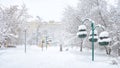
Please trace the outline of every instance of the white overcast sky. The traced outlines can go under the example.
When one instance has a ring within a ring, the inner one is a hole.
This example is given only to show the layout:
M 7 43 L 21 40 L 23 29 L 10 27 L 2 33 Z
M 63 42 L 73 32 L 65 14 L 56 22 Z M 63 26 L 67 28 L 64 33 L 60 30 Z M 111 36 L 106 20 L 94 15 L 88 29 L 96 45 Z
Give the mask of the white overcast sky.
M 42 19 L 47 21 L 50 20 L 60 21 L 60 20 L 62 17 L 63 11 L 66 6 L 67 8 L 67 5 L 70 5 L 75 7 L 77 4 L 78 0 L 0 0 L 0 4 L 5 5 L 3 6 L 16 5 L 16 4 L 20 5 L 24 2 L 26 5 L 28 9 L 29 14 L 31 14 L 35 19 L 36 16 L 40 16 Z
M 64 8 L 68 6 L 69 5 L 75 7 L 76 7 L 78 0 L 0 0 L 0 4 L 5 5 L 3 6 L 16 5 L 22 5 L 23 3 L 23 1 L 26 5 L 28 9 L 29 14 L 30 14 L 35 18 L 37 17 L 35 16 L 39 16 L 43 19 L 42 20 L 48 21 L 51 20 L 60 21 L 61 20 Z M 110 4 L 114 4 L 113 1 L 114 0 L 108 0 Z

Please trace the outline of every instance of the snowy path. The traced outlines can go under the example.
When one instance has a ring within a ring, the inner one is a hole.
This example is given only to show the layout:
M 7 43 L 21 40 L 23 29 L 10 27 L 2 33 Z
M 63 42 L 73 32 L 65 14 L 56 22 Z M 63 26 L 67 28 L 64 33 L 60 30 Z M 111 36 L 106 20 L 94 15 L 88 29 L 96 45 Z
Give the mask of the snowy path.
M 43 53 L 39 47 L 31 46 L 33 47 L 29 47 L 27 48 L 27 52 L 25 55 L 24 50 L 24 48 L 23 47 L 19 47 L 14 49 L 1 50 L 0 53 L 0 68 L 108 68 L 106 67 L 111 68 L 120 68 L 116 65 L 111 65 L 106 61 L 104 60 L 108 60 L 110 59 L 106 57 L 102 57 L 100 56 L 96 57 L 96 61 L 94 62 L 91 61 L 91 55 L 89 54 L 85 54 L 78 52 L 69 51 L 59 52 L 59 49 L 54 47 L 49 47 L 47 51 L 44 49 Z M 103 60 L 100 60 L 101 59 Z

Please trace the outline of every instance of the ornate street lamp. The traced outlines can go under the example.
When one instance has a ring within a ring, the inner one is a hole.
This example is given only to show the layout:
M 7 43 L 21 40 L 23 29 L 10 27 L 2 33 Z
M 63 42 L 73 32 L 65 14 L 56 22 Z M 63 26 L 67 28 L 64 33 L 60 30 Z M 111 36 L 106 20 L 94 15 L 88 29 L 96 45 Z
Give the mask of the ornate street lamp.
M 86 21 L 89 21 L 91 24 L 91 29 L 89 39 L 90 42 L 92 42 L 92 61 L 94 61 L 94 42 L 97 42 L 97 40 L 101 46 L 105 46 L 108 45 L 110 41 L 109 35 L 110 34 L 106 31 L 101 32 L 99 38 L 101 39 L 98 40 L 98 34 L 96 30 L 94 30 L 98 27 L 100 27 L 104 30 L 103 26 L 99 25 L 94 26 L 96 25 L 94 25 L 94 21 L 93 21 L 90 19 L 84 19 L 82 22 L 82 24 Z M 77 34 L 79 38 L 83 38 L 87 37 L 87 31 L 85 30 L 87 30 L 85 25 L 81 25 L 80 25 L 78 29 L 79 31 Z
M 94 31 L 94 42 L 97 42 L 98 40 L 98 33 L 95 29 Z M 92 41 L 92 31 L 90 31 L 89 40 L 91 43 Z
M 100 33 L 99 38 L 99 42 L 98 40 L 99 44 L 99 45 L 104 46 L 106 46 L 110 43 L 111 39 L 109 37 L 109 33 L 106 31 L 104 31 Z
M 84 38 L 88 35 L 87 34 L 86 28 L 87 29 L 85 25 L 80 25 L 78 29 L 79 32 L 77 34 L 78 37 L 80 38 Z

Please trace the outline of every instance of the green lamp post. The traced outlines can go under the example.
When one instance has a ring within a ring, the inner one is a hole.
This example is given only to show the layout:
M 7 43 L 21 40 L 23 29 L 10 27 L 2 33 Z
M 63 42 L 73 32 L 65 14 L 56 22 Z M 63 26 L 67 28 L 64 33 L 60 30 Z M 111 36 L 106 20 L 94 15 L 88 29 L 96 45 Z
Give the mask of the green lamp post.
M 92 61 L 94 61 L 94 23 L 91 21 L 92 33 Z

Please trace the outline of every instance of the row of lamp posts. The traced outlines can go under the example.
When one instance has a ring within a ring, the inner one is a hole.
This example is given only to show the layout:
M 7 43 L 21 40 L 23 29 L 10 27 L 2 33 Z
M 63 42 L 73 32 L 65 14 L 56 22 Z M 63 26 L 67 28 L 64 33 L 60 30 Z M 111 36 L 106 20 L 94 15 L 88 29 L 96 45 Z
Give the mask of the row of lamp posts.
M 91 24 L 91 30 L 89 36 L 89 41 L 92 42 L 92 61 L 94 61 L 94 42 L 97 42 L 98 40 L 99 45 L 104 46 L 105 46 L 109 45 L 110 41 L 111 41 L 109 37 L 109 33 L 106 31 L 105 30 L 102 26 L 99 25 L 95 26 L 94 22 L 90 19 L 85 19 L 82 21 L 82 25 L 79 26 L 78 30 L 79 32 L 77 34 L 79 38 L 83 39 L 87 37 L 87 29 L 85 25 L 84 24 L 85 21 L 89 21 Z M 94 30 L 98 27 L 99 27 L 103 29 L 103 33 L 102 31 L 99 36 L 98 38 L 98 34 L 96 30 Z

